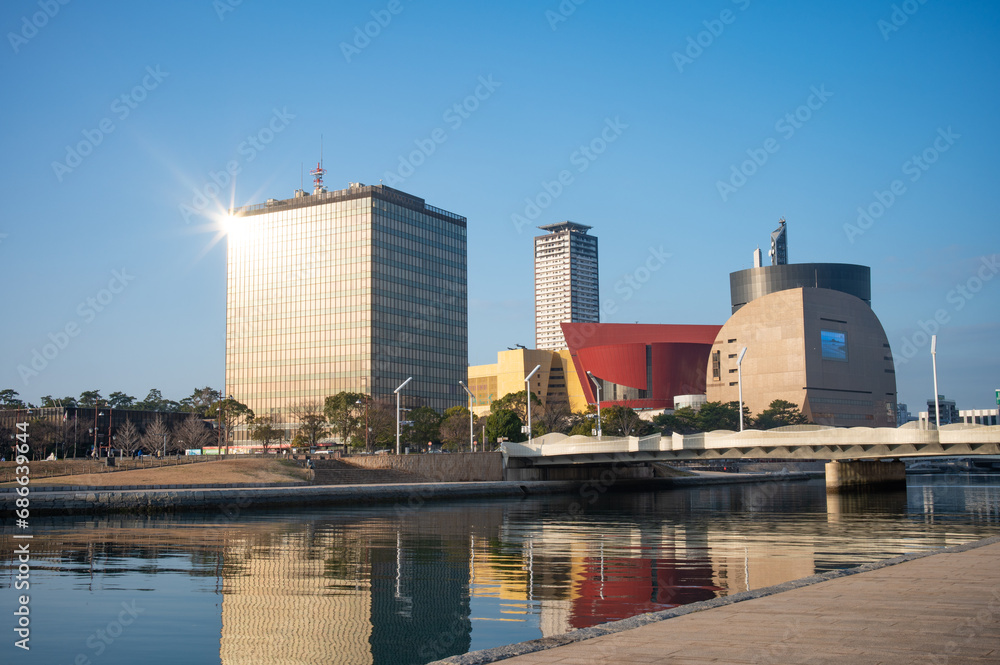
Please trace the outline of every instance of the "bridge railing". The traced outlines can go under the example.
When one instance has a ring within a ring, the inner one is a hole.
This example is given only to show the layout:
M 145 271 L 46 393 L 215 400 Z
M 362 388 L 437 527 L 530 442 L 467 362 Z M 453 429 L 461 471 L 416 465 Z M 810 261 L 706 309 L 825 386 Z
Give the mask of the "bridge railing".
M 631 453 L 640 452 L 725 449 L 730 448 L 818 447 L 875 446 L 932 446 L 958 444 L 1000 444 L 1000 426 L 979 426 L 956 425 L 943 427 L 939 430 L 910 428 L 876 428 L 856 427 L 852 428 L 812 427 L 779 428 L 774 430 L 718 431 L 685 435 L 677 434 L 662 436 L 656 434 L 645 437 L 586 437 L 582 436 L 558 437 L 552 442 L 538 441 L 532 444 L 518 443 L 505 443 L 509 455 L 516 457 L 544 457 L 564 455 Z

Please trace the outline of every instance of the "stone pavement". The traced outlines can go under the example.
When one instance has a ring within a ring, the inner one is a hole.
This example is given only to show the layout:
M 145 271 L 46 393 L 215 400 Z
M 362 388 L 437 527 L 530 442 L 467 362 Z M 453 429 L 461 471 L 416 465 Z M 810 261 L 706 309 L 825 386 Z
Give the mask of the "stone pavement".
M 741 602 L 707 601 L 718 606 L 661 620 L 654 616 L 670 614 L 671 610 L 605 625 L 612 630 L 637 620 L 644 625 L 503 660 L 504 656 L 530 649 L 533 642 L 445 659 L 447 663 L 477 663 L 502 661 L 504 665 L 592 664 L 799 663 L 971 664 L 1000 663 L 1000 538 L 993 538 L 928 556 L 912 555 L 848 571 L 842 571 L 736 596 L 751 596 Z

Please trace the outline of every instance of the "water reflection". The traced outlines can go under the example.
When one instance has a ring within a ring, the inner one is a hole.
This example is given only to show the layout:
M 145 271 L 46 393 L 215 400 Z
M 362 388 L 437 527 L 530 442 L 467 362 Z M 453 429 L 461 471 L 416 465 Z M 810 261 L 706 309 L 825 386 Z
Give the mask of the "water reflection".
M 72 662 L 79 653 L 104 663 L 156 662 L 285 663 L 420 663 L 471 650 L 550 635 L 913 551 L 956 544 L 995 534 L 1000 526 L 1000 477 L 913 477 L 906 492 L 827 495 L 822 483 L 777 482 L 753 486 L 718 486 L 657 493 L 607 494 L 590 502 L 570 497 L 428 505 L 416 511 L 335 508 L 301 514 L 259 513 L 231 521 L 222 518 L 176 517 L 52 520 L 33 539 L 33 618 L 40 640 L 27 662 Z M 92 637 L 117 614 L 119 602 L 135 598 L 145 613 L 112 643 L 95 642 Z M 7 532 L 2 537 L 9 552 L 13 542 Z M 13 585 L 13 567 L 4 584 Z

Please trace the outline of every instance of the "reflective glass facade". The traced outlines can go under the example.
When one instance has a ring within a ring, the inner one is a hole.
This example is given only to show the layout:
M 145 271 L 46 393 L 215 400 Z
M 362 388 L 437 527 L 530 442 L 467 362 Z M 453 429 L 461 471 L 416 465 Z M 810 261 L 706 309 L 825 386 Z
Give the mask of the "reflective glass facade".
M 351 185 L 349 189 L 305 195 L 232 210 L 228 241 L 226 391 L 259 414 L 274 414 L 289 430 L 293 428 L 292 407 L 304 403 L 322 403 L 325 397 L 344 390 L 387 396 L 408 377 L 414 377 L 403 393 L 405 405 L 425 405 L 441 410 L 465 402 L 465 394 L 457 383 L 467 377 L 467 275 L 466 218 L 426 205 L 423 200 L 384 186 Z

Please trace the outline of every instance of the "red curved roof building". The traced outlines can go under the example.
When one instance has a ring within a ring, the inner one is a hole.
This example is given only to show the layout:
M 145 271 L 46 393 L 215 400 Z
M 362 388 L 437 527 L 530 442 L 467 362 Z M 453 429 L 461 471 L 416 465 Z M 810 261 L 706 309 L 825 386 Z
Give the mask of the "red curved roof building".
M 675 395 L 706 394 L 706 368 L 712 346 L 722 325 L 630 324 L 598 323 L 564 323 L 560 324 L 588 402 L 596 402 L 594 384 L 586 377 L 589 371 L 601 384 L 601 403 L 626 405 L 635 409 L 673 409 Z

